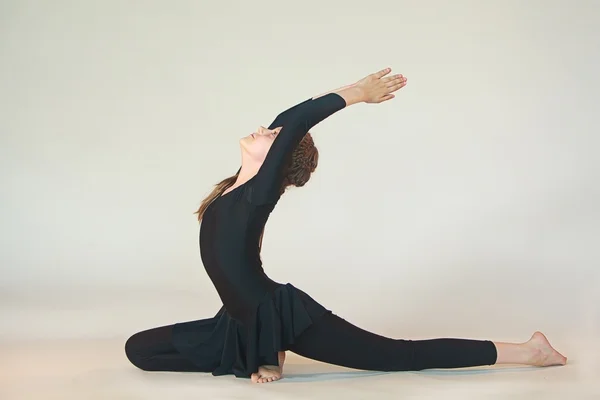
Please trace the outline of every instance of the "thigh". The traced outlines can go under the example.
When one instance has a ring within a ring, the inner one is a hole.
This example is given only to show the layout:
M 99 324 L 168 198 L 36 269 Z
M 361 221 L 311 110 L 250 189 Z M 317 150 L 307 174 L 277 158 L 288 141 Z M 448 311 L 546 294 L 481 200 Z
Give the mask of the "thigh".
M 364 330 L 333 314 L 326 314 L 318 320 L 297 339 L 296 343 L 290 346 L 290 351 L 308 358 L 332 364 L 358 369 L 386 371 L 399 369 L 398 363 L 403 359 L 407 360 L 411 358 L 411 345 L 403 345 L 403 341 L 389 338 Z
M 172 343 L 172 331 L 173 325 L 168 325 L 139 332 L 131 336 L 127 341 L 125 345 L 125 350 L 127 357 L 134 366 L 146 371 L 165 371 L 188 372 L 206 372 L 201 370 L 190 360 L 176 350 Z

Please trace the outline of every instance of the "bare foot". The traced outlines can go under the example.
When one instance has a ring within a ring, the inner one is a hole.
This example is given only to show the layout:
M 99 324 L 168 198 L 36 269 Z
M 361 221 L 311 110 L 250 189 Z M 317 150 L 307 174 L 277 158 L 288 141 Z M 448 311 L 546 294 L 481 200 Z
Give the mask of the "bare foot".
M 565 365 L 568 359 L 554 349 L 550 344 L 548 340 L 542 332 L 535 332 L 530 339 L 525 345 L 532 350 L 532 355 L 529 364 L 531 365 L 543 367 L 548 366 Z
M 283 367 L 285 359 L 285 352 L 278 352 L 278 360 L 279 366 L 264 365 L 259 367 L 258 372 L 251 374 L 251 381 L 254 383 L 266 383 L 276 381 L 282 378 L 283 371 Z

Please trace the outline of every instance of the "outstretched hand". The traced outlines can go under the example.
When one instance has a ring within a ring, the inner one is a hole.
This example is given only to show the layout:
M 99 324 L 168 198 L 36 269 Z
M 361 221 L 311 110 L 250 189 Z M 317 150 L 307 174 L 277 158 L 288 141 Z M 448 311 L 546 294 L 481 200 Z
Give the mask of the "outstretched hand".
M 361 97 L 365 103 L 381 103 L 385 101 L 393 99 L 395 97 L 392 93 L 398 90 L 406 85 L 406 79 L 402 74 L 398 74 L 390 76 L 386 76 L 391 72 L 391 68 L 386 68 L 382 70 L 371 74 L 356 82 L 355 86 L 361 90 Z

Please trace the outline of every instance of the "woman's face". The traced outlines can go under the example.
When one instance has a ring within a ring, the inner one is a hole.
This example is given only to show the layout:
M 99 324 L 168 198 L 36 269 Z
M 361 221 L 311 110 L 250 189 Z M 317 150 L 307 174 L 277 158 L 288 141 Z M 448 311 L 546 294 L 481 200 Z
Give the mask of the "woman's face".
M 240 144 L 244 152 L 257 161 L 263 161 L 265 158 L 274 140 L 281 130 L 281 126 L 271 130 L 261 126 L 257 130 L 257 131 L 241 139 Z

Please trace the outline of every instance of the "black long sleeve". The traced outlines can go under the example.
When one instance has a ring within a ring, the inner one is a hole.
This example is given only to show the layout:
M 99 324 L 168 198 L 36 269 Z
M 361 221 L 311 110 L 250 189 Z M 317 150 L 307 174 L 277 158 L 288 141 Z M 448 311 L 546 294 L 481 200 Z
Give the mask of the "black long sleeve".
M 283 180 L 283 169 L 297 145 L 311 128 L 336 112 L 346 107 L 346 102 L 339 94 L 331 93 L 315 99 L 303 102 L 279 115 L 271 125 L 271 129 L 275 127 L 282 126 L 281 130 L 275 139 L 263 163 L 256 176 L 253 186 L 253 202 L 257 204 L 277 201 L 279 197 L 279 190 Z
M 272 130 L 283 125 L 285 121 L 290 121 L 294 116 L 299 114 L 309 103 L 314 100 L 311 98 L 295 105 L 280 113 L 269 126 L 268 129 Z
M 278 114 L 271 124 L 269 125 L 268 129 L 272 130 L 283 125 L 285 121 L 290 121 L 294 115 L 299 114 L 297 113 L 303 109 L 301 108 L 314 99 L 310 98 L 299 103 L 289 108 Z M 237 169 L 236 176 L 241 170 L 241 166 Z

